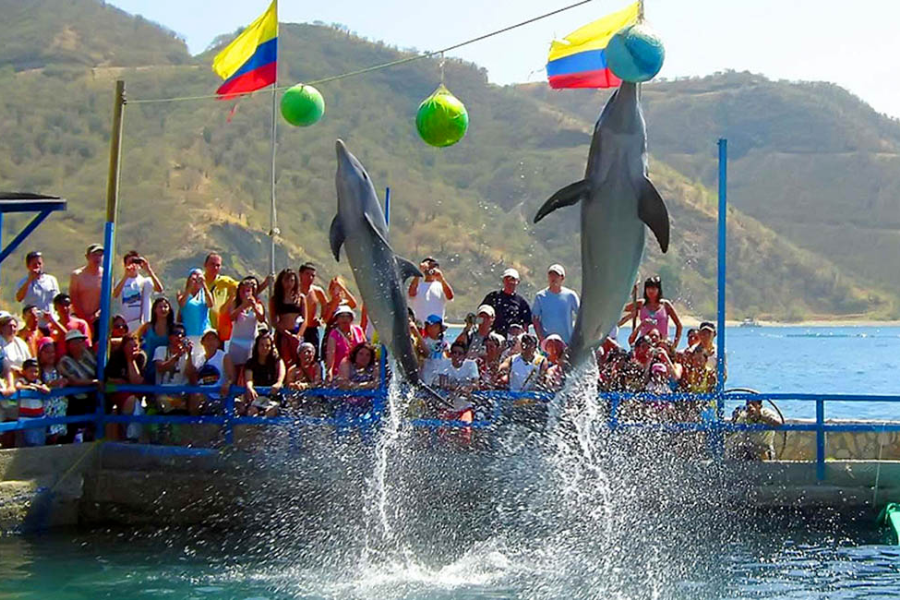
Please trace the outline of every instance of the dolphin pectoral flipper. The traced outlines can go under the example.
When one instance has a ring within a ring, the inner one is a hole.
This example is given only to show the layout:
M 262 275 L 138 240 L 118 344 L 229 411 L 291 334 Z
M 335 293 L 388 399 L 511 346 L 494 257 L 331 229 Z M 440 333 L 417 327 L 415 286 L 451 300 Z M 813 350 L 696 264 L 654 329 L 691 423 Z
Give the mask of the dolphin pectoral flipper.
M 398 256 L 395 256 L 395 260 L 397 264 L 398 272 L 402 281 L 405 281 L 410 278 L 415 277 L 424 277 L 419 268 L 415 264 L 408 260 Z
M 567 186 L 559 190 L 548 199 L 540 209 L 534 218 L 534 223 L 538 222 L 551 212 L 559 208 L 571 206 L 588 197 L 590 190 L 590 183 L 587 179 L 583 179 Z
M 644 176 L 637 180 L 636 184 L 638 199 L 638 216 L 653 232 L 663 253 L 668 251 L 670 226 L 668 212 L 662 197 L 648 178 Z
M 329 237 L 331 250 L 336 261 L 339 261 L 340 249 L 344 242 L 345 236 L 341 222 L 337 214 L 331 223 Z

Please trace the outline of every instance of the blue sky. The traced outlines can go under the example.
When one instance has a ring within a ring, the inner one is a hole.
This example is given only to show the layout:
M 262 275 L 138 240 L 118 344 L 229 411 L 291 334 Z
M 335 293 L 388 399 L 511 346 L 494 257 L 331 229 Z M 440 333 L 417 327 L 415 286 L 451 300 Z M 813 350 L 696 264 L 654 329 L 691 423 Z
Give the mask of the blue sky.
M 831 81 L 849 89 L 880 111 L 900 118 L 900 34 L 895 23 L 900 22 L 900 2 L 887 0 L 737 0 L 645 0 L 647 18 L 665 42 L 667 54 L 661 77 L 704 75 L 725 69 L 748 70 L 776 79 Z M 333 0 L 322 2 L 279 0 L 280 21 L 342 23 L 361 36 L 409 48 L 424 50 L 441 48 L 575 2 L 572 0 Z M 476 63 L 488 69 L 490 79 L 498 84 L 541 80 L 549 42 L 590 21 L 627 5 L 629 0 L 595 0 L 586 5 L 520 29 L 455 51 L 453 55 Z M 109 3 L 157 22 L 184 36 L 193 54 L 204 50 L 215 36 L 247 24 L 266 8 L 269 0 L 113 0 Z

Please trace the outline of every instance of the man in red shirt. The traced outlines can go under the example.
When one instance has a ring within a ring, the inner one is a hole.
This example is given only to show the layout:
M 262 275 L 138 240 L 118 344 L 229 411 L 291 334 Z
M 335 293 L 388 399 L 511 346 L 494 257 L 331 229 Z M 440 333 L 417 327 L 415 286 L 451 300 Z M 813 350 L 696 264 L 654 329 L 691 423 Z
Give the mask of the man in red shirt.
M 51 321 L 51 331 L 57 347 L 57 358 L 67 355 L 66 334 L 68 331 L 77 330 L 84 334 L 88 340 L 92 339 L 90 325 L 83 319 L 77 317 L 73 315 L 72 301 L 69 295 L 65 293 L 60 293 L 55 296 L 53 302 L 54 308 L 58 318 Z

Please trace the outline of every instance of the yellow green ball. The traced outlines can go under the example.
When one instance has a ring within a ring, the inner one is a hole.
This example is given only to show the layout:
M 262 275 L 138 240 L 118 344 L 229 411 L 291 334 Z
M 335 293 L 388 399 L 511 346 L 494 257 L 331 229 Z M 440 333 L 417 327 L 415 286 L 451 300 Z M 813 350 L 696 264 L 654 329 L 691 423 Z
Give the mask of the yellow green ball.
M 292 125 L 304 127 L 317 123 L 325 113 L 325 104 L 321 93 L 314 87 L 302 84 L 298 84 L 287 90 L 281 98 L 281 113 L 285 120 Z
M 469 120 L 467 110 L 461 101 L 457 98 L 444 86 L 440 85 L 433 94 L 421 103 L 418 109 L 416 120 L 416 127 L 421 138 L 428 144 L 435 147 L 446 147 L 458 143 L 466 134 Z

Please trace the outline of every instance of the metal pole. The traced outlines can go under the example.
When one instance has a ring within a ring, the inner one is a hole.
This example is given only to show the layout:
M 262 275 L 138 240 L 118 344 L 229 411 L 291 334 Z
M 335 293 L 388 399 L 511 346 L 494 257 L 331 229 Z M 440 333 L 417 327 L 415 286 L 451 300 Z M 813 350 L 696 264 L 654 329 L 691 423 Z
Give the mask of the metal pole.
M 389 227 L 390 223 L 391 201 L 391 192 L 390 187 L 386 187 L 385 198 L 385 217 L 386 223 Z
M 104 252 L 99 330 L 98 337 L 98 379 L 103 378 L 108 356 L 108 341 L 110 321 L 112 285 L 112 261 L 115 254 L 115 225 L 117 214 L 120 174 L 121 148 L 125 100 L 125 81 L 117 80 L 115 90 L 114 107 L 110 143 L 110 155 L 107 186 L 107 217 L 104 229 Z M 96 410 L 97 438 L 103 438 L 104 404 L 104 392 L 98 393 L 98 402 Z
M 718 300 L 717 315 L 718 319 L 717 326 L 717 392 L 721 395 L 724 389 L 725 383 L 726 315 L 726 299 L 727 263 L 726 259 L 727 245 L 727 139 L 721 138 L 718 142 L 719 179 L 718 184 L 718 259 L 717 278 Z M 721 418 L 724 407 L 724 401 L 720 397 L 718 411 Z
M 276 160 L 277 138 L 277 77 L 276 83 L 273 87 L 272 92 L 271 138 L 271 186 L 270 209 L 270 231 L 269 275 L 275 275 L 275 263 L 276 237 L 279 232 L 277 226 L 276 201 Z
M 824 400 L 816 399 L 816 472 L 818 481 L 825 481 L 825 456 L 826 450 L 825 441 L 824 420 Z

